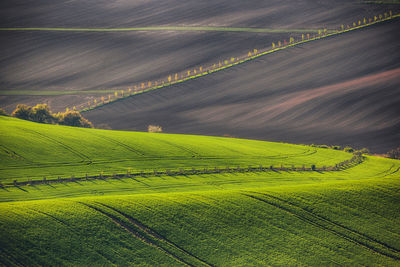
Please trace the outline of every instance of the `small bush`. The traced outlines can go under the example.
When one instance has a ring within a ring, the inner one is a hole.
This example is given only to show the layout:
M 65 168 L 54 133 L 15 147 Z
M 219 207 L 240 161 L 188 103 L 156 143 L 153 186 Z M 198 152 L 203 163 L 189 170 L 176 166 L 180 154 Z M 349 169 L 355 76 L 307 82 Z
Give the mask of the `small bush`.
M 93 126 L 91 122 L 90 122 L 82 116 L 79 112 L 75 111 L 67 111 L 69 112 L 62 113 L 58 113 L 56 116 L 59 124 L 62 125 L 72 126 L 76 127 L 93 128 Z
M 341 146 L 339 146 L 335 145 L 331 147 L 332 149 L 337 150 L 341 150 Z
M 2 108 L 0 108 L 0 115 L 5 116 L 9 116 L 9 114 Z
M 15 110 L 13 111 L 12 116 L 21 119 L 42 123 L 52 124 L 57 123 L 63 125 L 73 126 L 78 127 L 93 128 L 93 125 L 78 112 L 76 111 L 66 111 L 65 113 L 61 113 L 53 114 L 47 104 L 39 104 L 32 108 L 32 107 L 23 104 L 19 104 Z
M 361 154 L 369 154 L 370 153 L 369 149 L 365 148 L 362 148 L 360 151 Z
M 346 151 L 344 152 L 353 153 L 354 151 L 355 150 L 351 147 L 346 147 L 342 150 Z
M 56 121 L 56 119 L 51 112 L 47 104 L 37 104 L 36 106 L 32 108 L 32 115 L 31 113 L 32 119 L 33 121 L 41 123 L 45 123 L 50 124 Z
M 153 125 L 149 125 L 148 128 L 148 132 L 151 133 L 161 133 L 162 131 L 162 127 L 160 126 Z
M 387 153 L 389 158 L 394 159 L 400 159 L 400 147 L 398 147 L 396 148 L 392 150 L 391 150 Z
M 327 149 L 330 147 L 326 145 L 319 145 L 316 147 Z
M 12 113 L 12 116 L 20 119 L 27 120 L 33 120 L 33 114 L 32 107 L 22 104 L 18 104 L 16 108 Z

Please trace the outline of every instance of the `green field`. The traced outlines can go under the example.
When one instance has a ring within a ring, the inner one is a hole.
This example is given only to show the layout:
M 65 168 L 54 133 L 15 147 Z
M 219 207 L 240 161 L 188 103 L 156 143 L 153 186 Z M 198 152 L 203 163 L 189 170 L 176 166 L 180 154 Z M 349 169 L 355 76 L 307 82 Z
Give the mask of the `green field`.
M 400 161 L 366 156 L 363 162 L 338 171 L 311 171 L 275 170 L 246 172 L 236 171 L 218 174 L 141 176 L 17 186 L 8 185 L 0 189 L 0 264 L 7 266 L 124 266 L 129 265 L 152 266 L 322 266 L 330 265 L 400 266 Z M 68 176 L 86 173 L 131 171 L 208 167 L 275 165 L 300 166 L 304 165 L 330 166 L 351 158 L 352 154 L 341 151 L 296 145 L 228 138 L 98 130 L 39 124 L 0 116 L 1 182 L 5 184 L 15 179 L 41 179 L 45 175 L 50 179 L 59 175 Z
M 97 175 L 101 172 L 107 174 L 132 172 L 149 171 L 177 170 L 181 168 L 204 168 L 248 166 L 271 165 L 279 166 L 283 164 L 289 166 L 315 165 L 320 166 L 331 166 L 342 161 L 350 159 L 352 155 L 344 152 L 296 145 L 228 138 L 165 134 L 100 130 L 39 124 L 7 117 L 0 116 L 0 138 L 1 142 L 0 159 L 0 182 L 25 181 L 45 178 L 54 179 L 61 177 L 83 177 L 87 175 Z

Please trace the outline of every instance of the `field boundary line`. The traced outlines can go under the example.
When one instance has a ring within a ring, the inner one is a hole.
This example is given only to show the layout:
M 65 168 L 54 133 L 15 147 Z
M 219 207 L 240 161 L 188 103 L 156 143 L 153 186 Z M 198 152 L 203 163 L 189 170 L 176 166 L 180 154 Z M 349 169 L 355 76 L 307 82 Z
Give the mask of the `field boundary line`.
M 288 166 L 284 166 L 282 163 L 280 167 L 272 165 L 268 166 L 259 165 L 258 167 L 250 166 L 246 168 L 238 167 L 205 167 L 201 168 L 189 167 L 159 170 L 155 169 L 153 171 L 149 170 L 132 173 L 129 167 L 124 174 L 117 174 L 120 170 L 114 170 L 112 175 L 105 175 L 102 170 L 99 175 L 90 176 L 86 172 L 86 176 L 78 177 L 72 176 L 68 178 L 61 178 L 59 175 L 57 179 L 46 179 L 46 177 L 42 180 L 31 180 L 20 182 L 15 180 L 11 183 L 6 183 L 4 184 L 0 182 L 0 188 L 7 186 L 33 185 L 66 182 L 72 182 L 92 180 L 119 179 L 125 178 L 153 176 L 159 177 L 162 176 L 196 175 L 207 174 L 235 173 L 254 172 L 279 171 L 313 172 L 329 172 L 340 171 L 348 169 L 363 163 L 366 158 L 361 155 L 354 155 L 351 159 L 340 162 L 334 166 L 329 166 L 317 167 L 311 164 L 311 168 L 306 168 L 304 163 L 302 167 Z M 94 164 L 99 164 L 95 162 L 91 162 Z

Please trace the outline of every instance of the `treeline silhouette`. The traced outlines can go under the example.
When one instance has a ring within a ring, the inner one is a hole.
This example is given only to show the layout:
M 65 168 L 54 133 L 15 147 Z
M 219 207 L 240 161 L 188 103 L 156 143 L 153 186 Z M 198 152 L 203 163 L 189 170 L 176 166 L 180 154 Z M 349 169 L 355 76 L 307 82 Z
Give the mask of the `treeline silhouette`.
M 68 110 L 65 112 L 52 113 L 48 105 L 46 104 L 38 104 L 33 107 L 26 105 L 22 104 L 18 104 L 16 108 L 12 113 L 11 116 L 21 119 L 40 123 L 65 125 L 69 126 L 89 128 L 93 128 L 93 124 L 85 118 L 77 111 L 70 111 Z M 7 115 L 6 112 L 2 112 L 2 115 Z

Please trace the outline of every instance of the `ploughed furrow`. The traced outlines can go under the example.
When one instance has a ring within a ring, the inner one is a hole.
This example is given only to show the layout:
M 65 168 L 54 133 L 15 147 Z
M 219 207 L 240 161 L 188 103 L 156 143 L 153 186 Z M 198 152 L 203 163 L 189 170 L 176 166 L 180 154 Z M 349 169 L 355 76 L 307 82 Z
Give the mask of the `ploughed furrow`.
M 189 252 L 178 245 L 162 236 L 152 229 L 142 223 L 136 219 L 130 216 L 125 213 L 105 204 L 97 202 L 94 202 L 98 204 L 114 211 L 120 215 L 124 217 L 132 224 L 137 228 L 144 232 L 147 235 L 165 244 L 170 248 L 174 250 L 176 250 L 183 254 L 184 254 L 185 257 L 190 258 L 192 262 L 196 263 L 195 266 L 210 266 L 212 265 L 208 263 Z
M 184 265 L 191 266 L 198 266 L 188 262 L 185 260 L 159 245 L 157 241 L 156 243 L 153 237 L 151 236 L 142 231 L 137 231 L 139 230 L 132 227 L 130 225 L 111 213 L 103 210 L 96 206 L 81 202 L 77 202 L 96 211 L 107 217 L 114 223 L 118 226 L 126 231 L 139 240 L 150 246 L 154 247 L 159 250 L 163 253 L 170 257 L 174 259 L 178 262 Z
M 392 258 L 396 260 L 400 260 L 398 250 L 364 235 L 319 216 L 312 213 L 304 210 L 296 206 L 290 204 L 277 198 L 267 195 L 262 194 L 263 198 L 258 196 L 246 193 L 241 194 L 246 196 L 265 203 L 275 207 L 282 210 L 295 217 L 305 222 L 315 226 L 321 229 L 329 232 L 348 241 L 358 245 L 381 255 L 386 256 Z M 249 192 L 255 194 L 260 194 L 253 192 Z

